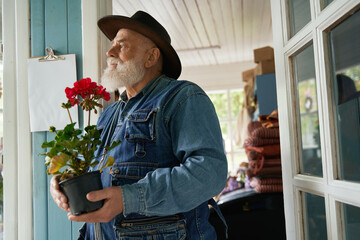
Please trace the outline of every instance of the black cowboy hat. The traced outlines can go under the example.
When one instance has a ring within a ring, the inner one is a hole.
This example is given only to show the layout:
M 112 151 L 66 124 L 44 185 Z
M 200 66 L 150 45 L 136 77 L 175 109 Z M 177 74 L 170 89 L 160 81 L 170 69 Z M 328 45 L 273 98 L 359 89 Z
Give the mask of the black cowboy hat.
M 113 15 L 106 16 L 98 20 L 98 26 L 108 39 L 113 40 L 120 29 L 124 28 L 133 30 L 145 36 L 153 41 L 161 51 L 163 55 L 163 72 L 168 76 L 176 79 L 180 76 L 181 70 L 181 63 L 179 58 L 175 50 L 171 45 L 171 40 L 169 35 L 164 27 L 156 20 L 152 16 L 147 13 L 142 11 L 138 11 L 132 16 L 130 18 L 125 16 Z

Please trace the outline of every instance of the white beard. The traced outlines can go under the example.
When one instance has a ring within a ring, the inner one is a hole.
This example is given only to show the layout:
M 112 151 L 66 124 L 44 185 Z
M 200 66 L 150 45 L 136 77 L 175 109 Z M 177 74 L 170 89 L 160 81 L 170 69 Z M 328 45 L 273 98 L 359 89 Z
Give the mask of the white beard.
M 108 90 L 106 91 L 112 92 L 120 88 L 128 86 L 132 86 L 141 81 L 145 74 L 145 68 L 143 64 L 139 58 L 134 58 L 125 62 L 121 62 L 118 58 L 109 57 L 107 60 L 108 65 L 103 74 L 101 78 L 101 82 L 102 86 Z M 110 66 L 111 63 L 115 63 L 118 65 L 115 69 Z

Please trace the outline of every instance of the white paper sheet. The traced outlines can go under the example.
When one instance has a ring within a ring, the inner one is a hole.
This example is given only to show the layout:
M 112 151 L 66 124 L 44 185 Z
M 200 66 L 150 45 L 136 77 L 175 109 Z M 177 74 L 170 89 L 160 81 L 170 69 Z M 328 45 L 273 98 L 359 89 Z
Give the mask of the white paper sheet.
M 28 90 L 31 132 L 42 131 L 48 131 L 50 126 L 53 126 L 57 129 L 63 129 L 70 121 L 67 110 L 61 107 L 61 104 L 67 102 L 65 91 L 65 87 L 73 87 L 73 85 L 76 80 L 76 67 L 75 54 L 71 54 L 67 55 L 62 55 L 66 60 L 39 62 L 39 58 L 34 58 L 28 59 L 28 81 L 29 83 Z M 77 122 L 76 127 L 78 127 L 78 106 L 74 106 L 70 109 L 70 112 L 73 122 Z

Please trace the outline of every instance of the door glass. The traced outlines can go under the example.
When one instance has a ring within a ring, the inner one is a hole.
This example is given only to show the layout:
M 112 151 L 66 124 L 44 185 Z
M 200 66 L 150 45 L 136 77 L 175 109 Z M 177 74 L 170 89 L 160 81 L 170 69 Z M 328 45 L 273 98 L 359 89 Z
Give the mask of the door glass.
M 348 240 L 358 240 L 360 235 L 360 208 L 355 206 L 343 203 L 342 202 L 343 223 L 344 227 L 343 228 L 345 232 L 345 239 Z
M 289 9 L 288 9 L 290 17 L 290 37 L 294 36 L 297 32 L 301 30 L 308 22 L 310 22 L 311 18 L 310 1 L 308 0 L 289 0 L 288 3 Z
M 328 33 L 329 44 L 331 51 L 333 81 L 332 82 L 332 88 L 335 99 L 334 103 L 336 111 L 335 117 L 337 127 L 339 164 L 338 171 L 338 178 L 344 180 L 360 182 L 360 176 L 359 172 L 360 166 L 360 40 L 360 11 L 358 11 L 338 25 Z
M 327 239 L 326 217 L 325 212 L 325 203 L 323 197 L 308 193 L 303 192 L 302 196 L 303 206 L 303 212 L 304 220 L 303 218 L 305 234 L 305 239 L 310 240 L 320 240 Z
M 333 3 L 333 0 L 322 0 L 320 1 L 321 5 L 321 8 L 322 10 L 328 6 L 332 1 Z
M 314 57 L 313 46 L 312 44 L 294 56 L 294 65 L 297 95 L 297 115 L 300 123 L 299 130 L 301 138 L 299 142 L 301 151 L 300 164 L 300 173 L 322 177 L 321 148 L 320 142 L 318 110 L 316 85 L 315 72 Z

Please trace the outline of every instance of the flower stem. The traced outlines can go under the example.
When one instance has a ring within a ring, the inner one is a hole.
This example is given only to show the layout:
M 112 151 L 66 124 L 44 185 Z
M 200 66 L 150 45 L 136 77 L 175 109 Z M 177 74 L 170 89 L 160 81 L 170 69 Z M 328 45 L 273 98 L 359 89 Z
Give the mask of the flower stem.
M 68 107 L 67 110 L 70 120 L 71 123 L 73 123 L 70 113 Z
M 91 110 L 89 110 L 88 117 L 88 126 L 90 126 L 90 118 L 91 114 L 90 116 Z

